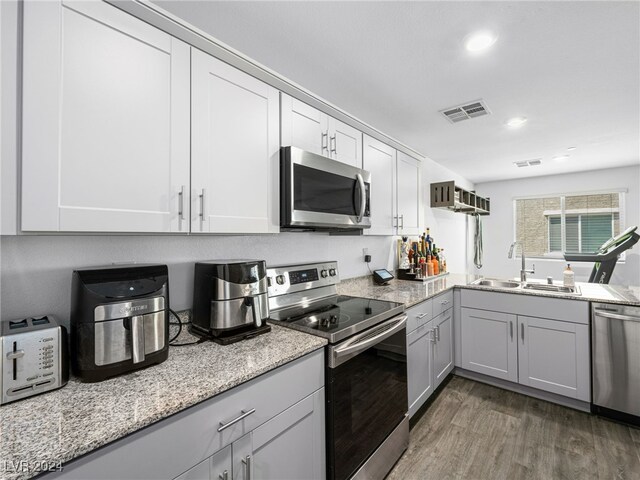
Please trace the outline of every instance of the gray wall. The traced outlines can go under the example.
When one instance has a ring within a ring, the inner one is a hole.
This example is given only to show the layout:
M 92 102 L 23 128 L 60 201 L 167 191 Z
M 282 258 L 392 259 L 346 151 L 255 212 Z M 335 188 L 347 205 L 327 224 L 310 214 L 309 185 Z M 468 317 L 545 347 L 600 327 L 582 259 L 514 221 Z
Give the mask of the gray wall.
M 635 166 L 559 175 L 535 177 L 524 179 L 483 183 L 476 185 L 478 193 L 491 198 L 491 216 L 483 217 L 484 251 L 484 267 L 477 271 L 487 276 L 512 277 L 519 276 L 520 258 L 508 259 L 507 254 L 511 243 L 514 239 L 513 198 L 548 194 L 591 193 L 613 190 L 626 189 L 624 228 L 634 225 L 640 226 L 640 166 Z M 618 263 L 610 283 L 622 285 L 640 285 L 640 243 L 628 252 L 624 263 Z M 545 259 L 538 258 L 526 260 L 528 267 L 535 262 L 536 272 L 532 277 L 545 279 L 549 275 L 557 280 L 561 279 L 566 263 L 563 259 Z M 584 263 L 571 263 L 576 275 L 576 281 L 587 281 L 594 264 Z
M 74 268 L 110 264 L 114 262 L 165 263 L 169 265 L 171 306 L 175 309 L 190 308 L 192 303 L 193 265 L 195 261 L 219 258 L 254 258 L 266 260 L 269 265 L 310 261 L 338 260 L 341 276 L 345 278 L 369 273 L 362 257 L 362 249 L 367 247 L 373 258 L 371 266 L 393 268 L 392 237 L 337 237 L 324 234 L 298 233 L 285 233 L 276 235 L 246 236 L 39 236 L 3 236 L 0 241 L 0 265 L 1 269 L 0 288 L 0 318 L 9 319 L 48 313 L 57 315 L 64 324 L 68 322 L 70 298 L 71 275 Z

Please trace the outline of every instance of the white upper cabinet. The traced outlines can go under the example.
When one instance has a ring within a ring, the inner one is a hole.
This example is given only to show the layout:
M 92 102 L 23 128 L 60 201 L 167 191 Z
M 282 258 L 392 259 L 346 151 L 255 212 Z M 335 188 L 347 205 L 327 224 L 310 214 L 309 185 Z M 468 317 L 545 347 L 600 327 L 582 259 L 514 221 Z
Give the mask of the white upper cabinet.
M 189 148 L 189 47 L 184 43 L 104 2 L 24 2 L 23 128 L 22 157 L 22 231 L 188 232 Z
M 320 155 L 329 156 L 328 135 L 328 116 L 316 109 L 286 94 L 281 94 L 281 146 L 294 146 L 306 151 Z
M 398 235 L 417 235 L 421 234 L 422 218 L 421 171 L 421 161 L 413 158 L 398 150 L 397 155 L 397 215 L 396 222 Z
M 294 146 L 313 153 L 331 158 L 358 168 L 362 168 L 362 158 L 363 136 L 362 132 L 286 94 L 281 94 L 281 146 Z
M 192 201 L 191 232 L 216 233 L 263 233 L 279 231 L 278 175 L 279 161 L 279 116 L 278 93 L 276 89 L 225 63 L 196 49 L 192 49 L 192 94 L 191 101 L 192 123 L 191 197 Z
M 363 159 L 363 168 L 371 173 L 370 199 L 371 227 L 363 232 L 370 235 L 395 235 L 395 224 L 394 220 L 395 215 L 396 175 L 396 149 L 364 134 Z
M 329 117 L 329 127 L 328 134 L 329 150 L 331 158 L 358 168 L 362 168 L 362 157 L 363 135 L 360 131 L 336 119 Z

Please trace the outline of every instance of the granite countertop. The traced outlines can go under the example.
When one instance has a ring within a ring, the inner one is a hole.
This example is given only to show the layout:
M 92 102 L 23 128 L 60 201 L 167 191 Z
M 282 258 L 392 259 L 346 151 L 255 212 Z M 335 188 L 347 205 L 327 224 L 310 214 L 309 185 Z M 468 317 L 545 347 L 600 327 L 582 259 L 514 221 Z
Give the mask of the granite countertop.
M 82 383 L 73 378 L 61 389 L 2 406 L 0 410 L 0 478 L 9 480 L 29 478 L 38 474 L 38 465 L 43 462 L 64 463 L 221 393 L 326 345 L 327 340 L 272 324 L 272 331 L 254 338 L 225 346 L 209 342 L 183 347 L 170 347 L 168 360 L 161 364 L 99 383 Z M 179 339 L 183 344 L 194 339 L 187 333 L 183 333 Z M 26 469 L 18 462 L 25 462 Z
M 342 280 L 338 286 L 338 293 L 342 295 L 357 296 L 367 298 L 371 298 L 402 303 L 408 308 L 432 297 L 458 286 L 467 285 L 481 276 L 450 273 L 451 274 L 423 282 L 395 279 L 390 281 L 388 285 L 382 286 L 375 284 L 371 275 Z
M 449 273 L 447 276 L 421 282 L 395 279 L 384 286 L 375 285 L 371 275 L 343 280 L 338 286 L 339 294 L 378 299 L 404 303 L 407 308 L 419 303 L 455 287 L 524 295 L 529 295 L 576 300 L 601 302 L 631 305 L 640 305 L 640 286 L 630 286 L 606 285 L 577 282 L 582 295 L 569 295 L 532 290 L 514 289 L 475 285 L 470 283 L 483 277 L 479 275 Z

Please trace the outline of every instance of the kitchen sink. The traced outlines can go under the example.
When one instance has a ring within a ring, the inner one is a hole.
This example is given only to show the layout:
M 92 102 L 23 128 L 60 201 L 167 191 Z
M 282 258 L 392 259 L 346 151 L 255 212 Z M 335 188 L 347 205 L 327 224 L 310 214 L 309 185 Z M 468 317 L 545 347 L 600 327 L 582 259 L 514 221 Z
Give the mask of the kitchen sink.
M 508 280 L 486 279 L 481 279 L 473 282 L 474 285 L 494 287 L 501 288 L 516 288 L 520 286 L 520 283 L 518 282 Z
M 525 283 L 522 288 L 527 289 L 542 291 L 558 293 L 570 294 L 577 295 L 582 295 L 578 287 L 567 287 L 560 285 L 541 284 L 533 283 Z

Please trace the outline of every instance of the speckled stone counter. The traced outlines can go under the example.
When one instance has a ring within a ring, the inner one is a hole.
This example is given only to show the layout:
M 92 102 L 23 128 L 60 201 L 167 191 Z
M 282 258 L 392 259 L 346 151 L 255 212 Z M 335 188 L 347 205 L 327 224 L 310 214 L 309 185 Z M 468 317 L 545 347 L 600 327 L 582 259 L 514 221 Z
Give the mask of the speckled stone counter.
M 274 325 L 269 333 L 227 346 L 221 346 L 211 342 L 182 347 L 171 347 L 168 360 L 159 365 L 99 383 L 87 384 L 73 379 L 62 389 L 0 407 L 0 478 L 9 480 L 30 478 L 40 472 L 35 471 L 39 462 L 66 462 L 243 383 L 324 346 L 324 339 Z M 190 340 L 190 335 L 184 333 L 180 339 L 184 344 Z M 18 462 L 27 462 L 25 468 Z
M 475 285 L 470 284 L 483 276 L 450 273 L 447 276 L 421 282 L 394 279 L 385 286 L 375 285 L 372 276 L 359 277 L 341 281 L 338 287 L 339 294 L 373 298 L 404 303 L 407 308 L 412 306 L 455 287 L 524 295 L 544 296 L 577 300 L 631 305 L 640 305 L 640 287 L 634 286 L 629 287 L 613 285 L 603 285 L 577 282 L 582 295 L 569 295 L 517 288 L 505 288 Z
M 381 286 L 374 283 L 372 275 L 342 280 L 338 286 L 338 294 L 347 295 L 378 299 L 403 303 L 408 308 L 425 300 L 458 286 L 466 285 L 481 277 L 474 275 L 469 275 L 451 273 L 445 276 L 421 282 L 395 279 L 390 281 L 388 285 Z

